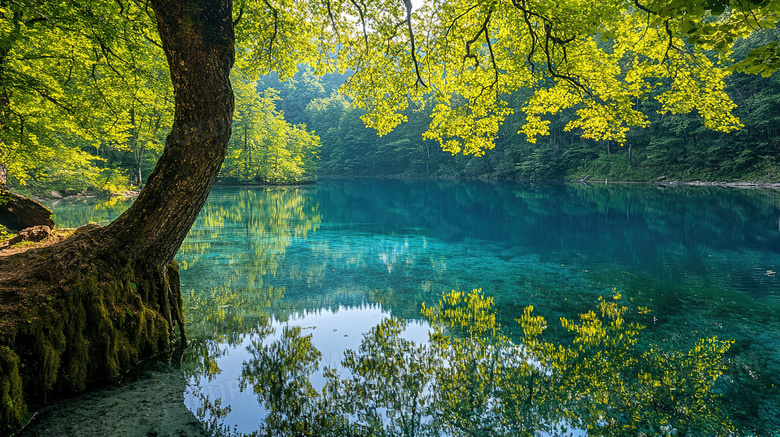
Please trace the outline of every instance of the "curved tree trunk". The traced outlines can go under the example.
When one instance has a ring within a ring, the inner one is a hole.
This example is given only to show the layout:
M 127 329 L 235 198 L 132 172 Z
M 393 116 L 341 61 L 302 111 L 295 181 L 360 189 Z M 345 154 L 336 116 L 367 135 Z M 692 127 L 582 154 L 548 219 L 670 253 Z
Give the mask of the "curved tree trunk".
M 177 267 L 173 258 L 205 202 L 222 163 L 230 135 L 234 104 L 229 75 L 234 59 L 234 39 L 232 17 L 232 0 L 151 0 L 169 66 L 175 94 L 175 118 L 164 151 L 146 185 L 130 209 L 105 228 L 93 225 L 79 229 L 73 236 L 60 244 L 7 257 L 0 257 L 0 434 L 18 427 L 26 418 L 27 404 L 40 402 L 52 391 L 79 391 L 90 381 L 114 377 L 135 363 L 140 357 L 166 348 L 175 322 L 181 327 L 181 297 Z
M 159 31 L 168 60 L 175 94 L 175 116 L 172 131 L 167 138 L 165 149 L 154 170 L 147 179 L 146 185 L 130 209 L 102 230 L 114 248 L 120 248 L 133 259 L 155 268 L 161 268 L 171 261 L 204 204 L 223 161 L 230 134 L 234 104 L 229 74 L 234 58 L 234 42 L 231 0 L 173 1 L 157 0 L 152 2 L 157 18 Z

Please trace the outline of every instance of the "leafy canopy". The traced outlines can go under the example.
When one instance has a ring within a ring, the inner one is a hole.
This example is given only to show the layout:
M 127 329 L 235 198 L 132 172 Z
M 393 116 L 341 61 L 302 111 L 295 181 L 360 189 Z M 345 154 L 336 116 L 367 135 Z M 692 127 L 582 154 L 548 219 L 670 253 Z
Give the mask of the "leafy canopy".
M 133 151 L 139 160 L 144 150 L 160 146 L 162 133 L 170 124 L 173 96 L 164 55 L 154 28 L 153 14 L 141 3 L 104 0 L 75 2 L 18 0 L 0 2 L 0 163 L 8 166 L 10 178 L 19 184 L 50 179 L 108 180 L 111 173 L 101 175 L 95 164 L 106 161 L 114 152 Z
M 586 2 L 578 0 L 430 0 L 417 4 L 410 1 L 314 0 L 236 0 L 234 7 L 237 48 L 237 68 L 245 78 L 276 70 L 282 79 L 292 77 L 300 63 L 314 64 L 316 73 L 354 71 L 343 90 L 354 104 L 366 111 L 361 120 L 384 135 L 406 119 L 407 109 L 427 106 L 432 116 L 425 137 L 437 141 L 450 153 L 481 154 L 492 147 L 504 120 L 520 107 L 525 120 L 518 130 L 532 142 L 549 132 L 551 115 L 571 107 L 577 114 L 565 127 L 586 137 L 624 142 L 628 128 L 648 126 L 650 115 L 641 111 L 644 107 L 663 113 L 699 113 L 708 128 L 721 131 L 737 130 L 742 124 L 732 113 L 734 104 L 724 91 L 724 78 L 734 71 L 770 76 L 780 65 L 777 41 L 770 41 L 733 60 L 731 46 L 739 39 L 776 25 L 780 3 L 766 0 L 602 0 Z M 152 12 L 147 3 L 137 0 L 47 1 L 0 1 L 0 163 L 20 184 L 31 178 L 66 177 L 73 167 L 86 170 L 120 152 L 133 152 L 139 171 L 145 150 L 159 153 L 171 114 L 172 91 Z M 508 101 L 520 89 L 530 89 L 523 105 Z M 638 105 L 646 99 L 657 101 L 657 105 Z
M 549 121 L 544 116 L 575 107 L 578 118 L 567 124 L 566 130 L 581 130 L 584 137 L 623 142 L 629 127 L 647 127 L 649 117 L 638 109 L 638 100 L 653 99 L 660 103 L 662 113 L 698 113 L 710 129 L 726 132 L 740 128 L 740 122 L 731 112 L 735 106 L 725 92 L 723 79 L 733 70 L 769 75 L 780 66 L 776 41 L 760 47 L 736 63 L 730 58 L 732 43 L 754 31 L 775 28 L 780 5 L 774 1 L 680 0 L 619 1 L 533 0 L 427 1 L 418 6 L 406 1 L 327 0 L 323 2 L 265 1 L 259 8 L 247 0 L 237 2 L 239 67 L 257 72 L 278 70 L 282 77 L 294 74 L 297 63 L 315 61 L 319 72 L 348 68 L 356 72 L 345 86 L 355 105 L 367 109 L 362 121 L 384 135 L 405 119 L 402 111 L 412 105 L 434 105 L 427 137 L 438 141 L 444 149 L 453 153 L 480 154 L 492 147 L 500 125 L 513 110 L 504 97 L 523 87 L 535 90 L 522 109 L 527 120 L 521 130 L 531 142 L 548 132 Z

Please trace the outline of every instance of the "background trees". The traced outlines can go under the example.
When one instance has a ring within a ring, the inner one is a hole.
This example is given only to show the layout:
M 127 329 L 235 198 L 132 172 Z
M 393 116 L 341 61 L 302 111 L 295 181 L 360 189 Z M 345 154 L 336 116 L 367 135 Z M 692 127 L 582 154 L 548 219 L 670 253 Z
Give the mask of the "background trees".
M 277 83 L 275 75 L 260 78 L 258 86 L 283 86 L 286 100 L 276 100 L 277 110 L 284 110 L 292 102 L 307 109 L 296 117 L 322 139 L 318 173 L 323 175 L 439 177 L 466 177 L 538 180 L 580 179 L 590 175 L 593 180 L 655 180 L 663 175 L 673 179 L 776 181 L 780 176 L 780 137 L 774 127 L 780 120 L 780 83 L 777 75 L 766 77 L 737 73 L 726 78 L 726 91 L 736 104 L 734 112 L 744 127 L 737 131 L 725 133 L 708 130 L 696 114 L 659 114 L 661 107 L 657 102 L 637 101 L 635 105 L 648 115 L 649 127 L 628 129 L 623 146 L 616 141 L 587 139 L 581 129 L 566 130 L 566 125 L 577 117 L 572 109 L 549 117 L 549 135 L 540 136 L 534 144 L 520 131 L 526 120 L 521 108 L 532 91 L 520 90 L 505 97 L 514 114 L 509 115 L 497 133 L 493 147 L 481 156 L 453 154 L 442 150 L 434 140 L 423 138 L 430 122 L 432 94 L 425 96 L 425 106 L 405 109 L 401 114 L 409 120 L 381 137 L 375 129 L 366 127 L 361 118 L 366 111 L 352 106 L 348 97 L 336 91 L 325 97 L 311 98 L 310 88 L 328 89 L 327 81 L 333 82 L 333 74 L 314 85 L 310 83 L 299 90 L 297 81 Z M 773 30 L 740 41 L 735 48 L 737 55 L 745 54 L 778 34 Z M 349 80 L 349 74 L 344 74 L 341 80 Z
M 128 183 L 128 172 L 117 169 L 123 165 L 130 167 L 126 154 L 135 156 L 135 175 L 142 171 L 144 155 L 150 150 L 159 149 L 172 115 L 172 90 L 158 36 L 152 31 L 154 24 L 150 16 L 141 8 L 119 2 L 98 2 L 70 5 L 58 2 L 3 1 L 0 7 L 0 77 L 0 163 L 8 169 L 7 181 L 16 187 L 27 185 L 76 190 L 87 188 L 109 190 Z M 144 170 L 152 169 L 147 161 Z
M 220 174 L 225 182 L 252 183 L 296 183 L 316 180 L 317 151 L 320 145 L 319 138 L 307 131 L 304 124 L 291 125 L 285 119 L 285 114 L 276 109 L 275 103 L 280 100 L 279 93 L 271 87 L 259 92 L 257 81 L 247 82 L 235 74 L 232 79 L 237 104 L 233 125 L 234 133 L 228 145 L 227 155 Z

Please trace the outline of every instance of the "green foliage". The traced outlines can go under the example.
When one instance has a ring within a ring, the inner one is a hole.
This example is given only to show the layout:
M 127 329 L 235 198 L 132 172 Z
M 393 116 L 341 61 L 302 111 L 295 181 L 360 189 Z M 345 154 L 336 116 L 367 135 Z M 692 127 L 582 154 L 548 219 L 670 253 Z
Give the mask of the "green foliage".
M 382 136 L 404 120 L 407 108 L 425 103 L 432 106 L 431 122 L 425 135 L 452 153 L 481 154 L 492 147 L 503 122 L 519 109 L 527 116 L 520 130 L 532 141 L 549 132 L 547 115 L 571 109 L 576 116 L 566 124 L 566 130 L 581 129 L 583 137 L 625 143 L 628 127 L 646 127 L 653 112 L 640 111 L 635 101 L 653 99 L 664 113 L 698 112 L 708 129 L 731 131 L 742 125 L 731 112 L 735 106 L 725 91 L 726 67 L 710 59 L 711 52 L 727 63 L 734 41 L 758 29 L 773 28 L 779 10 L 773 1 L 746 5 L 734 1 L 727 9 L 715 2 L 638 2 L 604 1 L 595 3 L 497 2 L 471 2 L 451 1 L 439 6 L 425 4 L 414 10 L 395 3 L 375 2 L 365 5 L 328 2 L 340 12 L 348 9 L 358 20 L 358 26 L 341 28 L 337 13 L 332 26 L 340 31 L 340 58 L 353 62 L 355 72 L 344 91 L 358 107 L 367 109 L 362 119 Z M 774 47 L 767 43 L 765 51 L 746 54 L 747 63 L 760 62 L 768 72 L 776 67 L 774 57 L 761 55 Z M 520 108 L 510 105 L 506 96 L 522 88 L 534 89 Z M 432 101 L 424 102 L 424 95 L 432 95 Z
M 220 175 L 231 181 L 273 183 L 278 184 L 306 182 L 316 179 L 317 152 L 320 146 L 319 138 L 306 130 L 305 124 L 291 125 L 285 121 L 284 114 L 276 110 L 275 103 L 279 98 L 277 93 L 272 87 L 258 93 L 256 82 L 246 82 L 234 74 L 232 81 L 236 98 L 236 107 L 233 126 L 233 135 L 228 145 L 228 151 Z
M 531 180 L 581 179 L 589 175 L 594 180 L 653 181 L 660 176 L 688 180 L 740 180 L 774 182 L 780 179 L 780 132 L 776 129 L 780 94 L 777 75 L 768 78 L 735 74 L 725 79 L 730 96 L 738 106 L 733 111 L 745 126 L 737 132 L 723 133 L 710 131 L 694 114 L 660 114 L 662 107 L 658 102 L 636 100 L 633 105 L 648 117 L 649 127 L 628 129 L 625 144 L 621 146 L 617 141 L 596 141 L 585 137 L 581 128 L 567 132 L 564 128 L 578 117 L 572 109 L 549 117 L 548 136 L 540 137 L 536 143 L 529 143 L 524 135 L 516 133 L 527 120 L 521 110 L 531 91 L 519 90 L 504 97 L 515 111 L 499 129 L 494 148 L 480 157 L 455 155 L 442 151 L 433 140 L 418 140 L 428 128 L 431 114 L 430 95 L 424 107 L 409 108 L 402 113 L 408 121 L 384 136 L 377 136 L 374 130 L 364 126 L 361 118 L 366 111 L 350 107 L 348 98 L 337 92 L 325 98 L 308 99 L 310 88 L 327 88 L 322 81 L 320 87 L 310 84 L 299 92 L 293 84 L 287 84 L 286 98 L 292 102 L 309 103 L 302 119 L 322 138 L 320 173 L 328 175 L 358 175 L 470 177 Z M 773 30 L 754 34 L 734 45 L 736 56 L 746 56 L 751 49 L 777 38 L 777 32 Z M 658 93 L 671 90 L 670 83 L 658 86 Z M 279 85 L 269 79 L 262 80 Z
M 242 384 L 250 383 L 269 412 L 260 435 L 486 436 L 491 435 L 524 436 L 542 432 L 554 435 L 567 435 L 570 430 L 583 429 L 590 435 L 730 435 L 734 430 L 720 410 L 720 399 L 712 388 L 725 371 L 723 356 L 732 342 L 712 338 L 696 340 L 691 350 L 675 352 L 640 341 L 642 326 L 628 319 L 647 309 L 630 310 L 616 291 L 612 299 L 600 299 L 596 310 L 583 313 L 578 320 L 560 319 L 565 335 L 550 339 L 545 318 L 533 315 L 533 307 L 526 308 L 517 320 L 524 331 L 520 338 L 510 339 L 496 322 L 492 300 L 477 289 L 469 293 L 455 292 L 444 294 L 438 305 L 421 309 L 434 326 L 427 343 L 419 344 L 402 337 L 407 322 L 392 317 L 384 320 L 365 334 L 358 351 L 346 350 L 342 364 L 344 371 L 325 368 L 326 383 L 321 393 L 314 390 L 309 379 L 319 367 L 320 352 L 313 347 L 310 336 L 301 336 L 301 328 L 284 327 L 278 339 L 271 339 L 266 324 L 254 330 L 260 334 L 248 349 L 252 357 L 244 366 Z
M 239 107 L 225 174 L 226 179 L 292 182 L 312 179 L 318 142 L 298 124 L 306 121 L 332 150 L 323 150 L 323 170 L 329 173 L 505 177 L 547 179 L 586 173 L 580 162 L 582 144 L 598 149 L 590 139 L 643 147 L 641 132 L 676 114 L 698 113 L 706 128 L 726 132 L 745 124 L 751 138 L 759 135 L 734 105 L 746 100 L 725 88 L 730 72 L 754 73 L 769 78 L 779 65 L 774 27 L 778 12 L 775 2 L 644 2 L 604 1 L 586 5 L 578 3 L 448 1 L 440 7 L 389 2 L 270 2 L 265 9 L 243 0 L 235 4 L 238 70 L 251 81 L 234 80 Z M 134 2 L 99 0 L 82 9 L 55 2 L 10 2 L 0 8 L 0 161 L 7 165 L 11 182 L 16 188 L 28 183 L 32 189 L 115 191 L 132 182 L 140 185 L 161 152 L 172 115 L 172 89 L 157 35 L 148 33 L 155 23 L 145 7 Z M 776 138 L 770 134 L 764 151 L 741 153 L 711 174 L 741 175 L 757 166 L 773 174 L 777 169 Z M 331 74 L 321 81 L 315 74 L 353 71 L 342 92 L 357 109 L 343 110 L 315 106 L 306 111 L 307 102 L 328 98 L 345 77 Z M 251 97 L 246 88 L 259 74 L 277 72 L 261 80 L 258 89 L 276 88 L 283 100 L 274 103 L 292 125 L 285 125 L 260 97 Z M 447 157 L 458 153 L 480 155 L 495 147 L 499 148 L 484 161 Z M 715 166 L 704 159 L 682 164 L 680 175 L 699 165 Z M 365 123 L 381 135 L 396 135 L 381 141 L 356 123 Z M 713 155 L 729 157 L 735 148 L 723 145 Z M 332 123 L 324 124 L 313 120 L 332 110 Z M 105 182 L 105 168 L 116 174 L 115 181 Z M 659 166 L 632 160 L 631 168 Z M 648 148 L 648 159 L 663 159 Z M 410 126 L 390 131 L 405 120 Z M 297 70 L 304 62 L 314 69 Z M 572 142 L 559 140 L 571 132 Z
M 128 185 L 129 168 L 124 170 L 121 181 L 105 182 L 104 169 L 114 169 L 130 155 L 135 155 L 139 164 L 145 150 L 161 148 L 150 143 L 162 144 L 162 130 L 170 125 L 172 91 L 163 54 L 156 34 L 149 34 L 147 29 L 154 28 L 154 21 L 144 7 L 131 3 L 100 1 L 81 8 L 57 2 L 22 2 L 3 3 L 0 10 L 0 75 L 0 161 L 8 166 L 10 183 L 17 187 L 28 185 L 33 189 L 116 191 Z

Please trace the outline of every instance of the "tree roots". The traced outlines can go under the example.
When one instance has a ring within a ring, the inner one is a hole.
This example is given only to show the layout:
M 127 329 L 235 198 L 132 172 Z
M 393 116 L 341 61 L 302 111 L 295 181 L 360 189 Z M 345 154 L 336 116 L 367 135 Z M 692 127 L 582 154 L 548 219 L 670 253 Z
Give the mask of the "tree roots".
M 51 393 L 81 391 L 91 382 L 117 378 L 141 359 L 169 349 L 174 324 L 178 324 L 181 335 L 184 340 L 183 319 L 178 267 L 175 261 L 160 269 L 138 265 L 116 248 L 106 247 L 101 240 L 98 226 L 81 227 L 71 238 L 59 244 L 6 257 L 0 258 L 0 435 L 21 427 L 27 417 L 29 408 L 45 401 Z

